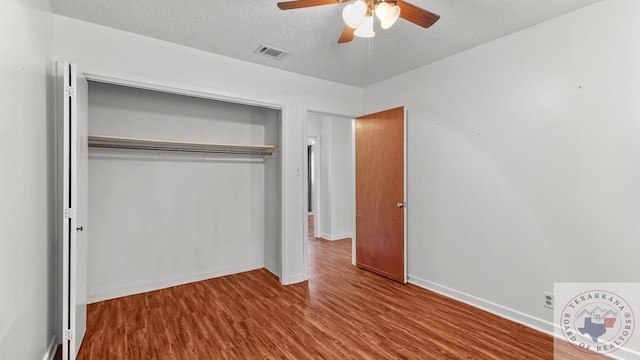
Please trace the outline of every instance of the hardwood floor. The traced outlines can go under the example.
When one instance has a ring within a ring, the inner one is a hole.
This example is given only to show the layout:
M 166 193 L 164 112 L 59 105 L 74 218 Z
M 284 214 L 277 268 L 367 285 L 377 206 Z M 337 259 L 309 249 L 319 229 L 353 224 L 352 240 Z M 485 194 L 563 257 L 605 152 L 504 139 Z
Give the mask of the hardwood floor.
M 553 342 L 552 337 L 418 287 L 400 284 L 351 265 L 351 243 L 350 239 L 331 242 L 311 237 L 309 253 L 310 277 L 308 282 L 282 287 L 275 276 L 265 270 L 258 270 L 101 302 L 89 305 L 87 333 L 78 359 L 302 359 L 553 359 Z M 562 359 L 586 359 L 585 355 L 567 345 Z

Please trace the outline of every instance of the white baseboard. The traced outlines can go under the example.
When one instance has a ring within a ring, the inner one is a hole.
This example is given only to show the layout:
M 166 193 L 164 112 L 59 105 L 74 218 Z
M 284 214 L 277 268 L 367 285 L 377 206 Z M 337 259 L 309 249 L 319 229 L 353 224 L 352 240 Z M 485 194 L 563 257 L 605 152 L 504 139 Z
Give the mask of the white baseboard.
M 352 234 L 350 233 L 344 233 L 340 234 L 322 234 L 320 237 L 324 239 L 332 241 L 345 239 L 348 238 L 352 238 Z
M 554 329 L 557 325 L 550 322 L 486 300 L 465 293 L 415 276 L 408 274 L 408 282 L 415 285 L 459 301 L 501 317 L 515 322 L 541 332 L 547 334 L 564 341 L 562 337 L 555 334 Z M 630 359 L 640 360 L 640 353 L 629 348 L 624 347 L 612 353 L 605 354 L 608 358 L 623 360 L 632 360 Z
M 264 268 L 273 274 L 280 279 L 281 275 L 279 273 L 279 269 L 278 271 L 272 266 L 265 264 Z
M 245 266 L 220 270 L 181 277 L 169 280 L 120 288 L 95 291 L 87 295 L 88 304 L 106 300 L 162 289 L 170 287 L 209 279 L 224 276 L 260 269 L 265 265 L 261 263 L 259 264 L 252 264 Z
M 58 344 L 56 340 L 56 336 L 54 335 L 51 340 L 45 353 L 42 358 L 42 360 L 53 360 L 56 353 Z
M 554 324 L 550 322 L 521 312 L 465 293 L 409 274 L 408 277 L 408 282 L 415 285 L 435 292 L 448 297 L 462 302 L 493 314 L 550 335 L 554 337 Z
M 640 359 L 640 352 L 636 351 L 633 350 L 627 347 L 624 347 L 619 349 L 612 353 L 606 354 L 607 355 L 613 359 L 620 360 L 636 360 Z
M 281 283 L 284 285 L 289 285 L 298 283 L 306 281 L 308 279 L 303 275 L 305 274 L 300 274 L 291 276 L 287 279 L 281 279 Z

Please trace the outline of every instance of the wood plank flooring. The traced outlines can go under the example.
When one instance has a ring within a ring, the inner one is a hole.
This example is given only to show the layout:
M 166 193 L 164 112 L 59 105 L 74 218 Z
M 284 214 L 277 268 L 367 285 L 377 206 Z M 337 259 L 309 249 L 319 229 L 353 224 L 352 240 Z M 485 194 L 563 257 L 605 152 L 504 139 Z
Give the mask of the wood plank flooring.
M 351 240 L 328 241 L 311 237 L 309 253 L 310 277 L 308 282 L 282 287 L 275 276 L 265 270 L 258 270 L 101 302 L 89 305 L 87 333 L 78 360 L 97 359 L 342 359 L 553 359 L 553 341 L 552 337 L 418 287 L 400 284 L 351 265 Z M 561 359 L 584 359 L 589 358 L 567 345 Z

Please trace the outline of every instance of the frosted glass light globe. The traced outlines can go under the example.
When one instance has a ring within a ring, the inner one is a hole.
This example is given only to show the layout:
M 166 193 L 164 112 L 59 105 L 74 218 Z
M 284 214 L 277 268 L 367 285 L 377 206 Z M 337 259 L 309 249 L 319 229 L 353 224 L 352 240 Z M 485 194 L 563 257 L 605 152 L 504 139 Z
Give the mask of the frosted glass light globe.
M 396 5 L 392 5 L 386 2 L 382 2 L 377 5 L 375 12 L 376 16 L 381 20 L 381 29 L 387 29 L 391 27 L 398 19 L 401 11 L 400 7 Z
M 347 26 L 355 29 L 361 24 L 365 17 L 367 10 L 367 6 L 364 1 L 359 0 L 354 3 L 346 5 L 342 12 L 343 18 Z

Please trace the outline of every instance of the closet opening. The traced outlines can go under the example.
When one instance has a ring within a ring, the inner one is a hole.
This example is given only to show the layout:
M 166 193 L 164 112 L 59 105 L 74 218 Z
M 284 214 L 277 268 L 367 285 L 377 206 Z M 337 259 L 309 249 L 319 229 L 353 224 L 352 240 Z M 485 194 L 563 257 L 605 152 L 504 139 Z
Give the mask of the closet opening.
M 276 277 L 281 277 L 282 175 L 281 153 L 282 115 L 281 109 L 218 100 L 211 98 L 89 80 L 89 191 L 89 229 L 87 297 L 89 303 L 266 267 Z

